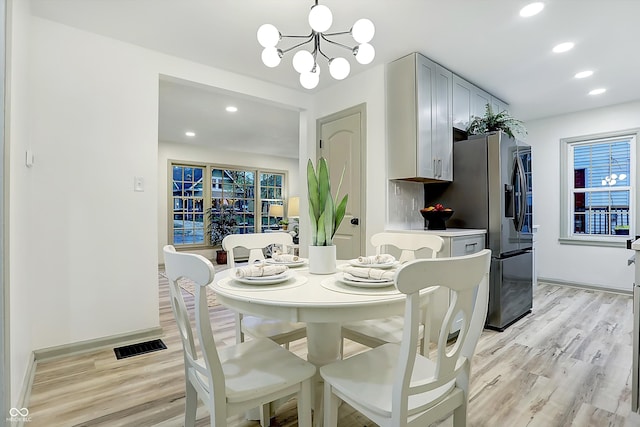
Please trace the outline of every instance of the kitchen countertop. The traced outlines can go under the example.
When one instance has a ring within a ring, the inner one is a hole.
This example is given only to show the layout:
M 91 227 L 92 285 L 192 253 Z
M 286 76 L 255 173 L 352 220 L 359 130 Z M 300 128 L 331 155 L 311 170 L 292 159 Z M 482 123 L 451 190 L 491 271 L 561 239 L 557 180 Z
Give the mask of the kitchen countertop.
M 424 233 L 435 234 L 444 237 L 454 237 L 476 235 L 484 235 L 487 231 L 484 229 L 471 229 L 453 228 L 449 228 L 445 230 L 437 230 L 415 229 L 408 230 L 404 229 L 389 229 L 385 231 L 392 232 L 419 233 Z M 640 250 L 640 243 L 638 243 L 638 250 Z

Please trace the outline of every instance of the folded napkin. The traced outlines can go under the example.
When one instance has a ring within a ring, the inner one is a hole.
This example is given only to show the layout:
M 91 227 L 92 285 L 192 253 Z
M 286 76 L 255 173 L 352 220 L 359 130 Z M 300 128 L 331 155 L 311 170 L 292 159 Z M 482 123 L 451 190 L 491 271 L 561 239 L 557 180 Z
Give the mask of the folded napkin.
M 392 271 L 373 268 L 353 267 L 348 267 L 344 269 L 344 272 L 356 277 L 371 279 L 375 279 L 377 280 L 382 279 L 393 280 L 395 275 L 396 271 Z
M 285 254 L 278 252 L 272 254 L 272 260 L 276 262 L 297 262 L 299 261 L 299 257 L 295 255 L 291 254 Z
M 288 270 L 288 267 L 283 265 L 269 265 L 262 263 L 258 263 L 252 265 L 236 268 L 235 273 L 236 277 L 242 278 L 243 277 L 260 277 L 271 276 L 276 275 Z
M 362 264 L 385 264 L 392 263 L 396 261 L 395 257 L 389 254 L 379 254 L 381 255 L 366 256 L 362 256 L 358 257 L 358 262 Z

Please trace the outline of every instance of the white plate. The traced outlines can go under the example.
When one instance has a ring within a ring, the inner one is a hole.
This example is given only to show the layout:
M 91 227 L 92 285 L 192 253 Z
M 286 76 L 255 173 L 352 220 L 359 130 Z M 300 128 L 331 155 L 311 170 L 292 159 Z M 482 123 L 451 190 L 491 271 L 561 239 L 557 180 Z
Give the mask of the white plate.
M 378 263 L 366 264 L 358 262 L 358 259 L 353 259 L 348 262 L 353 266 L 359 267 L 370 268 L 388 269 L 394 267 L 398 265 L 397 261 L 390 263 Z
M 388 287 L 394 285 L 393 281 L 360 281 L 352 280 L 348 279 L 343 276 L 337 276 L 337 280 L 343 283 L 351 286 L 367 288 Z M 365 280 L 367 279 L 362 279 Z
M 286 271 L 276 275 L 256 277 L 234 277 L 234 280 L 244 284 L 261 285 L 275 284 L 284 282 L 293 276 L 290 271 Z
M 306 263 L 306 259 L 300 259 L 297 261 L 286 261 L 282 262 L 274 261 L 274 260 L 270 258 L 265 260 L 265 263 L 273 265 L 283 265 L 291 267 L 295 267 L 304 265 Z

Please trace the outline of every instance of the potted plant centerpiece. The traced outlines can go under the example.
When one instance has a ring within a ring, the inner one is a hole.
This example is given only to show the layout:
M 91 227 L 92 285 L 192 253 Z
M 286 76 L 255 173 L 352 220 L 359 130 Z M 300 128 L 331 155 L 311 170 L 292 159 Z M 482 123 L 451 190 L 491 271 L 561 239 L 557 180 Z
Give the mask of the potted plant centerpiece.
M 482 134 L 495 131 L 502 131 L 510 137 L 515 138 L 516 136 L 523 137 L 527 134 L 527 132 L 522 121 L 513 118 L 508 112 L 504 111 L 494 113 L 490 104 L 486 104 L 486 111 L 484 117 L 479 117 L 475 116 L 467 128 L 467 133 L 470 135 Z
M 344 218 L 348 197 L 347 193 L 338 204 L 331 193 L 329 169 L 326 159 L 322 157 L 317 161 L 317 172 L 310 158 L 307 165 L 307 175 L 310 221 L 311 229 L 311 244 L 309 248 L 309 272 L 315 274 L 330 274 L 336 272 L 336 248 L 333 244 L 333 238 L 337 229 Z M 345 170 L 343 168 L 335 198 L 339 193 Z
M 234 213 L 225 206 L 223 205 L 219 210 L 212 207 L 207 210 L 207 213 L 209 221 L 209 234 L 212 245 L 221 245 L 222 241 L 226 236 L 234 233 L 236 229 L 237 223 Z M 227 252 L 220 247 L 216 252 L 216 260 L 217 264 L 227 264 Z

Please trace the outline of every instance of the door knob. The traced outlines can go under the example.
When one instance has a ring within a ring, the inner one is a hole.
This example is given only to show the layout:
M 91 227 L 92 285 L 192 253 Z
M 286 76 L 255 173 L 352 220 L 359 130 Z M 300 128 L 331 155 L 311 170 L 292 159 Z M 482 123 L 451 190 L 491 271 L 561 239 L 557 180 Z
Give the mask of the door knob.
M 355 217 L 351 219 L 350 222 L 353 225 L 358 225 L 359 223 L 359 219 L 356 217 Z

